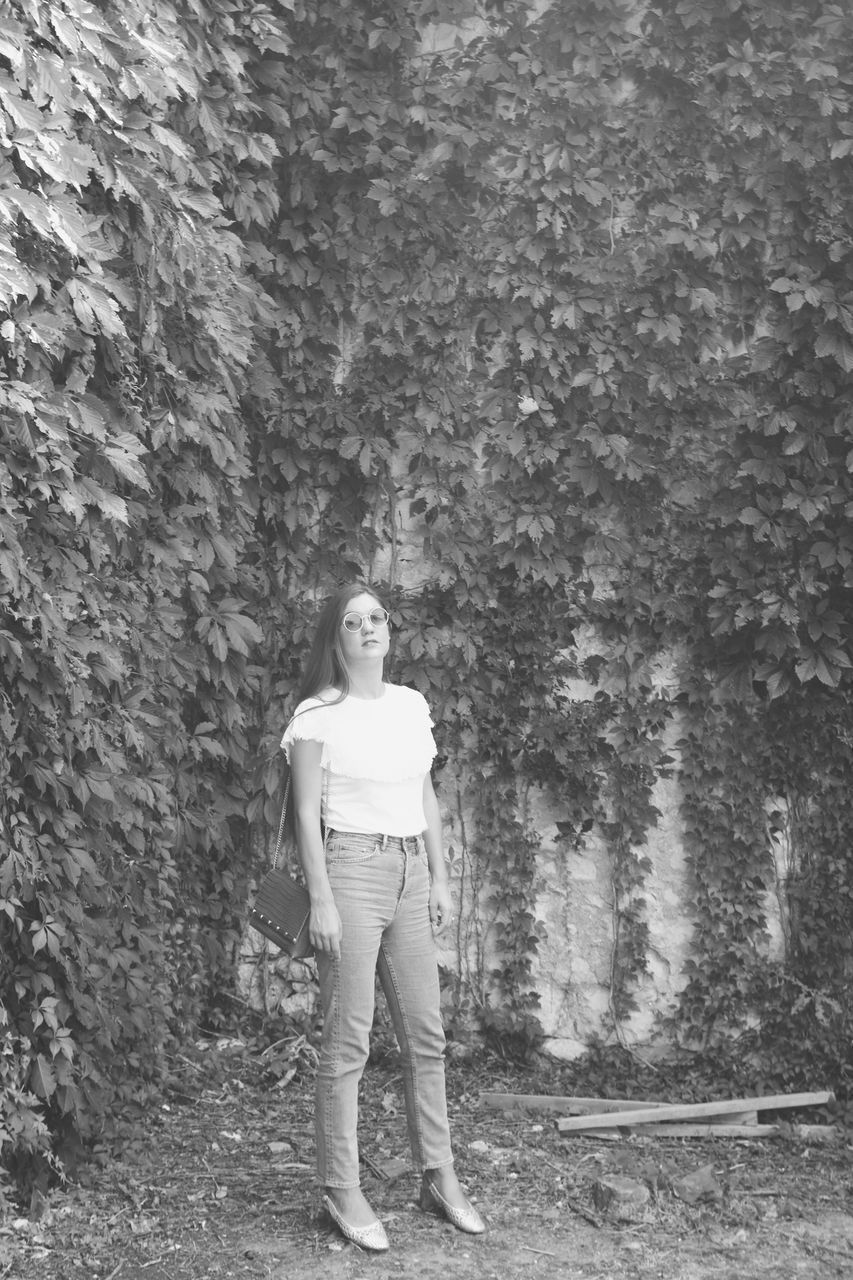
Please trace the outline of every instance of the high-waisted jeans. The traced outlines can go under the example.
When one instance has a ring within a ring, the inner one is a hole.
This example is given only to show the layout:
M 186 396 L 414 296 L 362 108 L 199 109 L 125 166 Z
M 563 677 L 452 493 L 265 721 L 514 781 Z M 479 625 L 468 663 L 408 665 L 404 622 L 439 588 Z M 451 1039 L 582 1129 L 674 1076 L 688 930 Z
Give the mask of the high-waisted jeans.
M 399 838 L 330 832 L 326 846 L 327 871 L 343 930 L 340 959 L 318 952 L 317 965 L 324 1022 L 317 1078 L 315 1118 L 318 1180 L 325 1186 L 344 1188 L 359 1186 L 357 1131 L 359 1085 L 368 1056 L 377 971 L 386 998 L 401 1053 L 408 1132 L 413 1156 L 419 1172 L 453 1163 L 446 1105 L 444 1062 L 445 1039 L 441 1020 L 438 971 L 429 915 L 429 874 L 425 847 L 421 837 Z

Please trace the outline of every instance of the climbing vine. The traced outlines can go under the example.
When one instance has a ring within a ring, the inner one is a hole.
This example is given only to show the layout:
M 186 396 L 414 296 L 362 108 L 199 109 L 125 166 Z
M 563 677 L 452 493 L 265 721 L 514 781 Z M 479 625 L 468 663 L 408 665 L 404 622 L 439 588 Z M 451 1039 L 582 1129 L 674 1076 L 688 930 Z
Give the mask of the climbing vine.
M 681 745 L 684 754 L 688 849 L 696 892 L 697 937 L 674 1033 L 685 1041 L 719 1049 L 737 1037 L 739 1057 L 778 1084 L 799 1084 L 820 1074 L 849 1087 L 849 1003 L 851 875 L 847 852 L 851 820 L 840 795 L 850 780 L 849 710 L 828 694 L 803 691 L 782 703 L 739 705 L 705 705 L 688 716 L 689 731 Z M 782 938 L 770 955 L 767 923 L 779 914 Z

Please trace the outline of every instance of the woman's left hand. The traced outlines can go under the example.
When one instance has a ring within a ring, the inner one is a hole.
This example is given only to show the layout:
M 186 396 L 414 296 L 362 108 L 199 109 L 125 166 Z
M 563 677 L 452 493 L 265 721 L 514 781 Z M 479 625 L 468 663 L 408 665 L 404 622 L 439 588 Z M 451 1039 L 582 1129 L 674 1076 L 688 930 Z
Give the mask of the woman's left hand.
M 436 934 L 441 934 L 453 920 L 452 909 L 452 899 L 447 882 L 435 881 L 431 884 L 429 902 L 429 908 L 430 918 L 433 929 Z

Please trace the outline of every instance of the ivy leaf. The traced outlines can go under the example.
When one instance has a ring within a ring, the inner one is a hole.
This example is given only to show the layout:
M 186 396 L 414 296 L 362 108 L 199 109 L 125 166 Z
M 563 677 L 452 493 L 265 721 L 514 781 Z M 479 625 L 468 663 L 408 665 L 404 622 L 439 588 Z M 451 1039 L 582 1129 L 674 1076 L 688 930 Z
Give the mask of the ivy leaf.
M 102 333 L 108 336 L 121 338 L 126 336 L 115 299 L 108 295 L 102 288 L 90 281 L 86 281 L 79 277 L 69 281 L 66 287 L 74 309 L 75 314 L 84 330 L 92 334 Z
M 840 668 L 831 666 L 826 662 L 821 652 L 813 650 L 809 655 L 797 663 L 795 669 L 797 677 L 802 683 L 806 683 L 815 678 L 828 687 L 833 688 L 837 686 L 840 676 Z
M 79 491 L 86 495 L 85 499 L 88 503 L 96 505 L 101 512 L 109 519 L 122 524 L 129 524 L 129 517 L 126 503 L 123 498 L 108 492 L 99 484 L 90 477 L 82 477 L 79 483 Z
M 138 440 L 128 434 L 120 434 L 113 437 L 112 442 L 104 447 L 104 456 L 121 476 L 147 492 L 151 492 L 151 485 L 147 475 L 139 461 L 139 455 L 142 451 Z
M 17 298 L 24 296 L 31 302 L 37 294 L 38 285 L 32 273 L 24 268 L 11 247 L 0 238 L 0 300 L 7 309 L 11 309 Z
M 43 1054 L 39 1053 L 35 1058 L 31 1071 L 30 1086 L 37 1097 L 49 1102 L 53 1097 L 56 1091 L 57 1083 L 56 1075 L 53 1066 Z

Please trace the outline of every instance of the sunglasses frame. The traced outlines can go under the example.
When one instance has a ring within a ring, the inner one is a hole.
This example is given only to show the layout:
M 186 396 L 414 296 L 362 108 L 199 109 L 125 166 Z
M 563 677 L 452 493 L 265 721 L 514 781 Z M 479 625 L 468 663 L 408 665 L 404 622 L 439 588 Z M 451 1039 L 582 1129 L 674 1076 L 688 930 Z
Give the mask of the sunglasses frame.
M 369 619 L 374 627 L 387 626 L 390 619 L 389 611 L 382 606 L 378 606 L 364 614 L 360 614 L 355 611 L 349 611 L 343 615 L 341 622 L 342 628 L 350 634 L 358 634 L 363 630 L 365 621 Z M 347 618 L 359 618 L 359 624 L 355 629 L 347 625 Z M 376 620 L 373 615 L 382 615 L 381 620 Z

